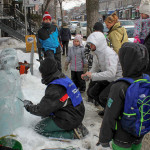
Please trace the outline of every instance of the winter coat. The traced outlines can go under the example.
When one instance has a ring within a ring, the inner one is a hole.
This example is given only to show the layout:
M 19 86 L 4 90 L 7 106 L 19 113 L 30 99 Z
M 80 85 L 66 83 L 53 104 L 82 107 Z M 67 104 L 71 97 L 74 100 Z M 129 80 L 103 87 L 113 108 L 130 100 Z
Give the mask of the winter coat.
M 59 41 L 59 34 L 58 30 L 56 26 L 48 23 L 44 23 L 43 22 L 42 27 L 43 28 L 39 29 L 38 34 L 38 39 L 40 43 L 41 47 L 39 47 L 44 49 L 44 51 L 50 50 L 54 51 L 55 54 L 56 52 L 56 48 L 58 48 L 60 46 Z
M 142 140 L 143 137 L 137 137 L 133 136 L 129 133 L 127 131 L 123 130 L 121 126 L 120 119 L 118 119 L 122 116 L 124 108 L 125 97 L 127 89 L 129 86 L 129 84 L 123 81 L 117 81 L 112 85 L 108 98 L 108 102 L 106 107 L 104 116 L 100 131 L 99 142 L 102 143 L 108 143 L 113 139 L 115 144 L 116 144 L 121 147 L 128 148 L 126 147 L 131 147 L 132 144 L 139 144 Z M 145 47 L 146 46 L 136 44 L 134 43 L 124 43 L 122 47 L 119 52 L 119 57 L 120 61 L 123 71 L 123 77 L 127 77 L 135 79 L 135 80 L 141 78 L 146 65 L 148 64 L 148 58 L 147 51 Z
M 70 48 L 68 52 L 68 56 L 66 60 L 67 63 L 71 63 L 70 64 L 71 71 L 83 71 L 85 63 L 87 65 L 88 63 L 84 53 L 84 47 L 82 46 L 74 46 Z
M 144 19 L 141 18 L 135 21 L 135 27 L 133 36 L 136 37 L 138 37 L 140 39 L 146 40 L 145 39 L 148 35 L 150 32 L 150 18 Z
M 70 99 L 70 97 L 67 101 L 63 102 L 59 100 L 68 93 L 65 87 L 60 85 L 52 84 L 48 85 L 49 83 L 56 79 L 63 78 L 65 78 L 65 75 L 59 71 L 58 72 L 57 65 L 58 64 L 54 64 L 53 61 L 54 60 L 48 60 L 51 58 L 46 58 L 43 65 L 41 61 L 40 68 L 39 68 L 42 75 L 42 83 L 49 86 L 46 88 L 44 97 L 41 100 L 39 104 L 29 106 L 29 107 L 28 111 L 32 114 L 43 117 L 49 117 L 53 112 L 52 118 L 58 127 L 59 127 L 66 130 L 71 130 L 79 126 L 81 123 L 84 117 L 85 109 L 83 102 L 83 101 L 78 105 L 75 108 L 73 105 Z
M 105 37 L 103 33 L 99 32 L 94 32 L 88 37 L 87 42 L 89 42 L 95 45 L 96 46 L 96 50 L 93 52 L 94 54 L 92 67 L 90 71 L 91 73 L 92 71 L 92 81 L 99 81 L 106 80 L 110 82 L 114 81 L 119 78 L 122 77 L 122 70 L 120 65 L 118 56 L 115 51 L 111 48 L 107 46 L 106 38 Z
M 61 41 L 67 41 L 71 40 L 71 34 L 70 29 L 66 26 L 64 26 L 64 27 L 60 29 L 60 35 Z
M 150 75 L 150 32 L 149 34 L 146 38 L 144 42 L 144 44 L 147 48 L 149 53 L 149 64 L 145 73 L 146 73 Z
M 112 46 L 115 52 L 118 54 L 118 52 L 121 47 L 123 43 L 128 42 L 128 36 L 125 28 L 120 26 L 120 22 L 116 23 L 109 31 L 108 34 L 108 38 L 112 44 Z

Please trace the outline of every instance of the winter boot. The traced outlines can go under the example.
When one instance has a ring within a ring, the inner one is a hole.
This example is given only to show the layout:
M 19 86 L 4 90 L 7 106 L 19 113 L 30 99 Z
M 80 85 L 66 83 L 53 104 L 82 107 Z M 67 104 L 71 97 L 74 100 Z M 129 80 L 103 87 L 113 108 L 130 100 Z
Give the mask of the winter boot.
M 74 130 L 74 138 L 81 139 L 87 135 L 89 134 L 89 132 L 87 128 L 82 124 L 81 124 L 76 128 Z

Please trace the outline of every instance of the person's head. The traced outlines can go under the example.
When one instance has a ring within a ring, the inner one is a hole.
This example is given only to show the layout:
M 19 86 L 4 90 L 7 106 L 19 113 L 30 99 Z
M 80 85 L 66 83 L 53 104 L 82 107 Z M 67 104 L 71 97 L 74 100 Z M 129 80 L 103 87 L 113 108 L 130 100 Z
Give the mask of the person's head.
M 123 44 L 119 51 L 119 58 L 122 68 L 124 78 L 125 77 L 140 77 L 142 74 L 146 69 L 149 63 L 149 56 L 147 48 L 143 45 L 142 44 L 138 44 L 129 42 L 127 42 Z
M 82 36 L 79 34 L 77 34 L 74 39 L 73 41 L 73 45 L 77 47 L 78 46 L 82 46 Z
M 87 39 L 87 42 L 90 43 L 90 47 L 92 51 L 96 51 L 94 50 L 100 51 L 105 49 L 106 47 L 107 49 L 107 44 L 106 39 L 103 33 L 99 32 L 94 32 L 90 34 Z
M 68 23 L 64 22 L 62 23 L 62 27 L 64 27 L 68 25 L 66 24 Z
M 49 13 L 47 12 L 45 12 L 43 16 L 43 22 L 46 23 L 50 23 L 51 21 L 51 17 Z
M 54 58 L 46 57 L 48 58 L 46 58 L 42 61 L 40 63 L 39 71 L 40 71 L 42 78 L 42 83 L 47 85 L 52 81 L 55 79 L 57 79 L 65 76 L 64 75 L 64 74 L 59 71 L 57 65 L 57 63 Z
M 105 23 L 108 29 L 109 29 L 115 25 L 118 21 L 118 17 L 115 11 L 114 13 L 107 17 L 105 21 Z
M 145 0 L 141 1 L 141 3 L 139 7 L 139 11 L 142 19 L 146 19 L 150 17 L 150 1 L 148 0 Z
M 93 29 L 94 33 L 96 31 L 102 32 L 103 34 L 104 27 L 102 23 L 103 22 L 96 22 L 94 26 L 93 25 Z

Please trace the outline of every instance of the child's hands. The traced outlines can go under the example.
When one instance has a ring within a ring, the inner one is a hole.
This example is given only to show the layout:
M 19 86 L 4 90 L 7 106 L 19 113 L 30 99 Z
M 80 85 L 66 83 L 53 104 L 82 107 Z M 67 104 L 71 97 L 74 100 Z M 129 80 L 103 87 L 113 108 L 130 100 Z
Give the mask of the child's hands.
M 69 63 L 67 62 L 65 62 L 64 70 L 67 71 L 68 69 L 68 67 Z
M 90 78 L 91 80 L 91 76 L 93 74 L 90 72 L 86 72 L 86 73 L 81 75 L 81 78 L 84 80 L 88 81 Z M 87 76 L 89 78 L 84 77 Z M 86 79 L 87 79 L 87 80 L 86 80 Z

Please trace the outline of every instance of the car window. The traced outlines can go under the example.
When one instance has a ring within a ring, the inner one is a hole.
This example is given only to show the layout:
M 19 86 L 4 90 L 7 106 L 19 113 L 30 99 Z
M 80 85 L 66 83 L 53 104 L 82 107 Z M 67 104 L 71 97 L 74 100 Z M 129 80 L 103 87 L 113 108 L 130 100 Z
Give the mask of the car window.
M 69 22 L 72 24 L 78 24 L 78 20 L 77 22 Z
M 81 23 L 81 27 L 87 27 L 87 23 L 85 22 L 86 23 Z
M 103 32 L 106 33 L 110 30 L 107 28 L 105 23 L 103 23 L 104 28 Z
M 134 26 L 134 22 L 131 20 L 120 20 L 121 26 L 128 26 L 126 25 L 130 26 L 128 25 Z
M 134 32 L 134 28 L 126 28 L 127 34 L 129 39 L 130 38 L 135 38 L 133 36 Z

